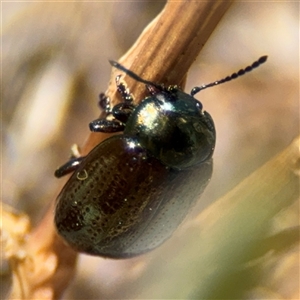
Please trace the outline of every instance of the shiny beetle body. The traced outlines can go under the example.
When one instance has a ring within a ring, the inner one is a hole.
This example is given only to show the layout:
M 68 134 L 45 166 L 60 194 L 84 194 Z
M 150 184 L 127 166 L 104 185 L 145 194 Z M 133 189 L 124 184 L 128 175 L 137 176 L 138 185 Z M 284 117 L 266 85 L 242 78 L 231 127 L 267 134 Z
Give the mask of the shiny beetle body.
M 160 163 L 160 161 L 152 157 L 131 138 L 121 135 L 109 138 L 92 150 L 67 183 L 58 198 L 55 220 L 58 231 L 75 249 L 89 254 L 115 258 L 124 258 L 139 255 L 156 247 L 169 237 L 182 221 L 192 205 L 205 188 L 211 176 L 212 170 L 211 160 L 201 164 L 200 168 L 187 171 L 172 170 Z
M 171 236 L 205 188 L 212 176 L 212 157 L 215 145 L 215 128 L 211 116 L 202 109 L 202 104 L 192 96 L 197 92 L 207 87 L 194 88 L 190 96 L 175 86 L 166 87 L 144 80 L 129 70 L 115 62 L 110 63 L 135 79 L 147 85 L 150 95 L 137 106 L 133 106 L 133 97 L 123 83 L 119 82 L 120 76 L 116 78 L 118 90 L 125 102 L 110 108 L 109 99 L 102 95 L 100 100 L 107 113 L 107 117 L 90 122 L 91 131 L 114 132 L 123 131 L 121 134 L 108 138 L 97 146 L 85 157 L 71 160 L 55 172 L 56 176 L 60 177 L 71 171 L 75 171 L 58 196 L 55 214 L 55 223 L 59 234 L 73 247 L 79 251 L 94 255 L 115 258 L 124 258 L 136 256 L 154 249 Z M 249 67 L 254 68 L 258 62 L 263 63 L 266 59 L 265 56 Z

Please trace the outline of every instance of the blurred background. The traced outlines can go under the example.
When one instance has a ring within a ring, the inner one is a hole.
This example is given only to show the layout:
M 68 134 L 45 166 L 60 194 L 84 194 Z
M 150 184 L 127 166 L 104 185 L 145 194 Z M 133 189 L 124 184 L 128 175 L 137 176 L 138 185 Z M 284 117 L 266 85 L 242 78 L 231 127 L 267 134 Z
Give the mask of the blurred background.
M 2 164 L 2 194 L 4 202 L 30 215 L 34 226 L 41 219 L 56 191 L 59 180 L 54 178 L 53 174 L 56 168 L 68 159 L 71 145 L 76 143 L 82 146 L 89 132 L 88 124 L 100 114 L 97 104 L 99 92 L 105 92 L 112 71 L 107 59 L 118 59 L 130 48 L 145 27 L 161 10 L 165 3 L 151 1 L 125 2 L 18 2 L 2 2 Z M 235 81 L 200 92 L 197 97 L 214 119 L 217 132 L 217 142 L 214 158 L 214 171 L 212 179 L 193 212 L 187 218 L 191 221 L 204 209 L 234 187 L 251 173 L 288 146 L 299 133 L 299 2 L 243 2 L 233 4 L 217 27 L 190 70 L 185 90 L 189 92 L 192 87 L 220 79 L 250 64 L 262 55 L 268 55 L 268 62 L 253 72 Z M 168 265 L 168 253 L 176 251 L 185 229 L 180 229 L 168 242 L 158 249 L 139 258 L 122 261 L 117 261 L 80 255 L 77 276 L 65 294 L 65 299 L 154 298 L 165 298 L 176 284 L 176 280 L 169 286 L 160 280 L 155 283 L 155 268 L 143 279 L 145 269 L 159 258 Z M 279 281 L 272 287 L 257 291 L 247 287 L 244 298 L 266 299 L 293 298 L 295 287 L 279 292 Z M 298 206 L 294 204 L 287 208 L 283 218 L 286 228 L 298 225 Z M 299 270 L 292 263 L 293 280 L 299 280 Z M 188 258 L 188 253 L 184 253 L 176 262 L 182 266 Z M 189 270 L 183 269 L 182 277 L 190 278 Z M 2 270 L 3 278 L 9 278 L 9 270 Z M 161 277 L 173 277 L 166 271 Z

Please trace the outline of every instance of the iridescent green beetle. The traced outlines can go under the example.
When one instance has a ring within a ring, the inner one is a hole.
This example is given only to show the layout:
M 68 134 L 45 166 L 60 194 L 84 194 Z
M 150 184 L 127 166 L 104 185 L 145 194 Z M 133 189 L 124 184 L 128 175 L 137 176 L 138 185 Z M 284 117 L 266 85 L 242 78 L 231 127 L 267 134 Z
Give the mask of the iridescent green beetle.
M 58 197 L 55 213 L 55 223 L 59 234 L 76 250 L 93 255 L 115 258 L 126 258 L 136 256 L 154 249 L 170 237 L 204 190 L 212 175 L 212 157 L 215 146 L 216 136 L 214 124 L 210 114 L 202 110 L 202 104 L 193 97 L 200 90 L 229 81 L 250 71 L 266 61 L 268 56 L 263 56 L 251 65 L 221 80 L 199 87 L 193 88 L 190 95 L 183 92 L 176 86 L 167 87 L 145 80 L 116 62 L 110 61 L 113 66 L 146 85 L 150 93 L 139 105 L 134 106 L 132 95 L 120 80 L 120 76 L 116 77 L 117 89 L 125 101 L 111 108 L 109 104 L 109 99 L 102 94 L 100 98 L 101 106 L 106 109 L 107 116 L 103 119 L 98 119 L 90 123 L 90 130 L 98 132 L 122 132 L 121 134 L 110 137 L 95 147 L 87 156 L 71 160 L 57 170 L 55 174 L 58 178 L 75 170 Z

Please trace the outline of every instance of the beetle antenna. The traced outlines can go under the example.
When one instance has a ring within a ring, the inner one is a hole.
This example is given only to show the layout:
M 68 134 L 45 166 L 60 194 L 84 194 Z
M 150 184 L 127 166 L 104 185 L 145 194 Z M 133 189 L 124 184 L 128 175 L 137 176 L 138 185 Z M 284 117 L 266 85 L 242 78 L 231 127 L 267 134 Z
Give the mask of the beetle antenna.
M 191 91 L 191 96 L 193 96 L 197 93 L 207 88 L 221 84 L 233 80 L 231 79 L 235 79 L 243 75 L 247 72 L 249 72 L 256 68 L 265 62 L 266 62 L 267 58 L 267 56 L 262 56 L 256 61 L 250 65 L 243 69 L 242 69 L 235 73 L 220 80 L 207 84 L 203 85 L 199 87 L 194 87 Z
M 131 77 L 137 81 L 144 83 L 144 84 L 153 86 L 159 89 L 160 91 L 162 88 L 162 86 L 158 84 L 152 82 L 144 79 L 139 76 L 132 71 L 126 68 L 117 62 L 112 60 L 109 60 L 110 64 L 114 67 L 124 72 Z

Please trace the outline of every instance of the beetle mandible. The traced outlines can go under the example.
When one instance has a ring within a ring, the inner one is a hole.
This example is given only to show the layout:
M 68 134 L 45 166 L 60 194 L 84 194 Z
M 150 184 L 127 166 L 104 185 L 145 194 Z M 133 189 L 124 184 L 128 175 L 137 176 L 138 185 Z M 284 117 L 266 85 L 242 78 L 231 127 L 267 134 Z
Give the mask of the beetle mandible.
M 142 254 L 156 248 L 171 236 L 205 188 L 211 178 L 212 170 L 212 156 L 214 151 L 216 138 L 214 123 L 209 113 L 203 110 L 201 102 L 195 99 L 194 95 L 203 89 L 232 80 L 250 71 L 266 61 L 268 56 L 263 56 L 251 65 L 221 80 L 192 89 L 190 95 L 182 91 L 176 86 L 165 86 L 145 80 L 115 61 L 110 61 L 112 66 L 124 72 L 136 80 L 146 85 L 150 94 L 137 105 L 133 105 L 133 96 L 121 80 L 119 74 L 116 78 L 117 89 L 124 101 L 111 108 L 109 99 L 104 94 L 100 94 L 100 105 L 105 109 L 107 117 L 90 122 L 90 131 L 101 132 L 123 132 L 107 139 L 98 145 L 85 157 L 73 158 L 55 172 L 55 177 L 60 177 L 70 172 L 75 171 L 58 196 L 55 212 L 55 223 L 59 234 L 76 250 L 93 255 L 115 258 L 127 258 Z

